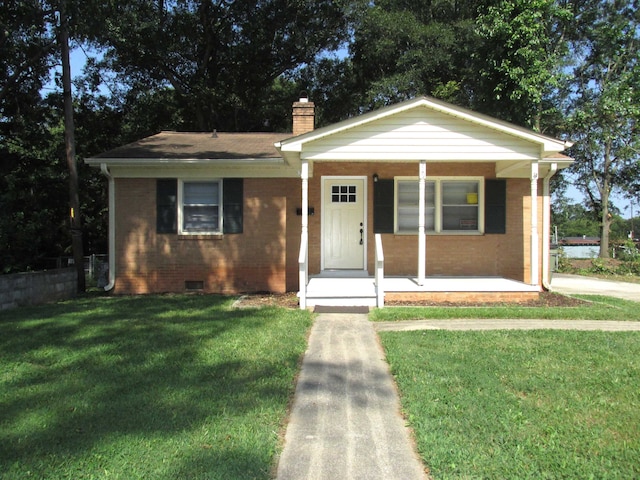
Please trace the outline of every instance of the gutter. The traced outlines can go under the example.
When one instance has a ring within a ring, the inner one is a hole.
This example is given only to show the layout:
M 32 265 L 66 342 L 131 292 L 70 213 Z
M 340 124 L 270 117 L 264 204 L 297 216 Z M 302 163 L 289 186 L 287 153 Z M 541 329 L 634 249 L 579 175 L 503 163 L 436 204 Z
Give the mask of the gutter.
M 543 226 L 542 265 L 542 285 L 545 290 L 549 291 L 551 290 L 550 279 L 551 275 L 549 263 L 550 249 L 550 178 L 556 173 L 558 169 L 557 163 L 551 163 L 549 171 L 543 180 Z
M 106 163 L 101 163 L 100 168 L 102 172 L 108 179 L 108 260 L 108 283 L 104 288 L 105 291 L 109 291 L 113 289 L 115 285 L 115 188 L 113 176 L 111 174 Z

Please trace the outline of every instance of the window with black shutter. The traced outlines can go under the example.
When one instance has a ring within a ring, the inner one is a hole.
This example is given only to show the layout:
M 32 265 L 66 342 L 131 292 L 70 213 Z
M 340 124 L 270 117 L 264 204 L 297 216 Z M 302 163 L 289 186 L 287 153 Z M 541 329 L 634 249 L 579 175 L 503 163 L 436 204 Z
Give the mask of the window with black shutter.
M 231 178 L 222 180 L 179 181 L 175 179 L 158 179 L 156 193 L 157 233 L 168 234 L 172 233 L 189 234 L 216 234 L 223 233 L 234 234 L 243 232 L 243 178 Z

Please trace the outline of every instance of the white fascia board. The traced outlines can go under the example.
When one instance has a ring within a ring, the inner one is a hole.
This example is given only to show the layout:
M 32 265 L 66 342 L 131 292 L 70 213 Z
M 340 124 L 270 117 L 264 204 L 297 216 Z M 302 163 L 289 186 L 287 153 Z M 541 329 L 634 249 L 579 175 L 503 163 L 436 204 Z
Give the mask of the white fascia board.
M 290 178 L 299 176 L 296 168 L 288 164 L 281 158 L 261 158 L 239 159 L 174 159 L 158 158 L 154 159 L 91 158 L 84 160 L 88 165 L 96 167 L 107 166 L 115 178 L 171 178 L 175 177 L 196 178 L 203 176 L 255 178 Z
M 497 178 L 529 178 L 531 171 L 531 161 L 518 161 L 516 162 L 496 162 L 495 172 Z M 546 176 L 552 168 L 552 165 L 556 165 L 556 170 L 567 168 L 572 164 L 573 160 L 567 157 L 566 159 L 550 158 L 540 160 L 536 160 L 539 168 L 540 177 Z
M 189 158 L 180 159 L 168 158 L 91 158 L 85 159 L 85 163 L 89 165 L 98 167 L 102 164 L 109 166 L 164 166 L 168 165 L 173 166 L 189 165 L 212 166 L 275 166 L 286 166 L 283 157 L 276 157 L 272 158 L 250 158 L 228 159 L 211 159 Z
M 143 166 L 113 166 L 109 168 L 114 178 L 175 178 L 190 179 L 213 178 L 298 178 L 299 174 L 298 170 L 292 167 L 269 168 L 265 167 L 247 167 L 241 168 L 235 167 L 221 166 L 217 168 L 202 167 L 168 166 L 164 166 L 153 169 Z

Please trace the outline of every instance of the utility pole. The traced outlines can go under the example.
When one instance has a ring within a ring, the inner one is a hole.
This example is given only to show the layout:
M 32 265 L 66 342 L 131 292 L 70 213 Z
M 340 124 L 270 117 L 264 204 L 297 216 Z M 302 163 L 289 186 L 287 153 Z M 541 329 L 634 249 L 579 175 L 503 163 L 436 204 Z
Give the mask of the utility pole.
M 71 86 L 68 22 L 64 6 L 65 0 L 61 0 L 59 12 L 60 17 L 59 26 L 59 39 L 61 51 L 64 110 L 64 132 L 66 157 L 69 173 L 70 215 L 70 226 L 73 256 L 77 274 L 77 289 L 80 294 L 86 291 L 84 265 L 82 223 L 79 198 L 79 184 L 75 154 L 74 120 L 73 115 L 73 106 Z

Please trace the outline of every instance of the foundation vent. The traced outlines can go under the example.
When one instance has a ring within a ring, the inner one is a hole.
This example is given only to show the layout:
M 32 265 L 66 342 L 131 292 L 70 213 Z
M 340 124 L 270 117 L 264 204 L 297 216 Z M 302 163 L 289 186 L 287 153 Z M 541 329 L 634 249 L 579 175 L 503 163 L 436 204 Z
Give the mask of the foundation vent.
M 185 290 L 188 291 L 203 291 L 204 289 L 204 281 L 201 280 L 197 281 L 192 280 L 190 281 L 185 281 Z

